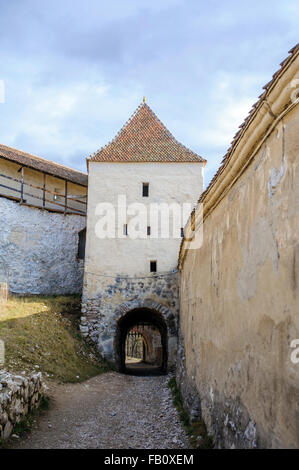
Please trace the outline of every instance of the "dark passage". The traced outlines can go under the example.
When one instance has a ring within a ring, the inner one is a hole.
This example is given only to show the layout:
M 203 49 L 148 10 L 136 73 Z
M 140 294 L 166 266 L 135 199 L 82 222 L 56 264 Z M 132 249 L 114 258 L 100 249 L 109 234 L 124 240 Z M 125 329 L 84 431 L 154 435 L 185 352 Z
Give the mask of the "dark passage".
M 116 333 L 115 342 L 115 347 L 118 371 L 134 375 L 159 375 L 167 371 L 167 328 L 165 323 L 160 314 L 152 310 L 145 308 L 132 310 L 119 320 Z

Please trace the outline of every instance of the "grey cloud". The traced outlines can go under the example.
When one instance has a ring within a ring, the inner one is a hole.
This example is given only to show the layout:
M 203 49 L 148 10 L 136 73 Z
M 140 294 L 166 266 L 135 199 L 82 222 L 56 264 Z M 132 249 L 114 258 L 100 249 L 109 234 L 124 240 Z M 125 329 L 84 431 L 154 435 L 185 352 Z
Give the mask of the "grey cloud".
M 110 140 L 137 106 L 145 94 L 151 106 L 179 140 L 209 160 L 206 170 L 209 179 L 220 161 L 238 127 L 268 80 L 297 39 L 296 13 L 298 9 L 295 1 L 275 2 L 255 0 L 240 7 L 240 1 L 161 0 L 157 3 L 147 0 L 101 2 L 97 0 L 44 0 L 0 0 L 0 78 L 5 80 L 7 87 L 7 102 L 0 106 L 0 141 L 81 169 L 85 169 L 85 157 Z M 96 91 L 103 88 L 103 94 Z

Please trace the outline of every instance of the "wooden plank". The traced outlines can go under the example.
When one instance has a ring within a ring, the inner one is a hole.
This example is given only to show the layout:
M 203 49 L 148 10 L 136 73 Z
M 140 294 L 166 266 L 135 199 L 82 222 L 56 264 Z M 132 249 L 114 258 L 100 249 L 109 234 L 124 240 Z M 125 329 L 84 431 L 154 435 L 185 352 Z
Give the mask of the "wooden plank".
M 64 212 L 66 215 L 67 211 L 67 198 L 68 184 L 66 179 L 65 181 L 65 208 Z
M 21 183 L 21 180 L 5 175 L 4 175 L 0 173 L 0 177 L 6 178 L 10 180 L 14 181 L 18 183 Z M 33 184 L 24 182 L 24 185 L 27 186 L 43 191 L 43 187 L 37 186 Z M 84 205 L 88 205 L 86 201 L 82 201 L 71 196 L 69 196 L 67 197 L 73 201 L 74 201 Z M 61 193 L 58 193 L 54 191 L 48 190 L 50 189 L 45 189 L 45 193 L 46 192 L 50 194 L 56 195 L 61 197 L 62 196 Z M 86 197 L 87 199 L 87 195 L 83 197 Z
M 34 195 L 33 195 L 24 191 L 22 196 L 28 196 L 42 201 L 44 199 L 38 196 Z M 68 208 L 73 212 L 71 213 L 75 213 L 79 215 L 86 215 L 86 212 L 84 212 L 78 209 L 72 208 Z M 63 208 L 65 208 L 65 204 L 61 204 L 50 200 L 46 198 L 45 201 L 50 203 L 51 204 L 59 206 Z M 19 189 L 11 188 L 5 185 L 1 184 L 0 183 L 0 187 L 3 187 L 10 190 L 20 193 L 22 191 Z M 31 204 L 26 204 L 29 206 L 33 207 L 42 208 L 39 206 L 35 206 Z M 3 197 L 7 197 L 8 199 L 12 199 L 10 197 L 4 194 L 0 195 Z M 23 200 L 24 205 L 27 201 L 23 199 Z M 64 209 L 59 212 L 64 213 Z M 47 208 L 45 209 L 49 210 L 51 209 Z M 20 201 L 21 203 L 21 199 L 20 197 Z
M 0 185 L 0 186 L 10 190 L 13 191 L 20 193 L 21 191 L 20 189 L 12 188 L 8 186 L 1 184 Z
M 24 194 L 24 167 L 22 167 L 21 170 L 21 203 L 25 202 L 24 201 L 23 192 Z
M 43 173 L 43 208 L 45 208 L 46 200 L 46 175 L 47 174 Z
M 8 298 L 8 283 L 4 282 L 0 282 L 0 302 L 7 302 Z
M 23 165 L 23 166 L 32 170 L 38 173 L 41 173 L 42 170 L 40 170 L 36 168 L 25 163 L 19 162 L 16 161 L 6 157 L 5 156 L 0 154 L 0 158 L 1 158 L 14 164 L 19 165 Z M 59 179 L 63 181 L 65 180 L 65 177 L 59 176 L 53 173 L 48 172 L 43 170 L 44 173 L 55 178 Z M 88 185 L 77 182 L 76 182 L 70 179 L 69 181 L 73 184 L 76 185 L 86 188 L 88 187 L 86 186 Z

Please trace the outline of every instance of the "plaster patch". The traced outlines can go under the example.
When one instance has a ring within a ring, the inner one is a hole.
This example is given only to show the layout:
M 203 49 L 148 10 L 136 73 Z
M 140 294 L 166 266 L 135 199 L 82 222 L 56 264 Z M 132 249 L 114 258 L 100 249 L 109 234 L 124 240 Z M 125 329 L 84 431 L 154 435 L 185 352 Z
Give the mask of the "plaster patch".
M 239 296 L 242 300 L 249 299 L 254 296 L 256 292 L 260 267 L 263 266 L 267 259 L 270 258 L 272 262 L 273 268 L 276 272 L 278 270 L 279 262 L 279 255 L 276 241 L 271 227 L 266 219 L 260 217 L 253 223 L 250 235 L 249 248 L 243 247 L 243 266 L 239 272 L 238 281 L 238 292 Z
M 280 183 L 283 178 L 284 174 L 285 176 L 286 169 L 285 158 L 279 170 L 278 171 L 276 167 L 271 170 L 270 177 L 267 184 L 268 188 L 268 195 L 271 199 L 276 192 Z

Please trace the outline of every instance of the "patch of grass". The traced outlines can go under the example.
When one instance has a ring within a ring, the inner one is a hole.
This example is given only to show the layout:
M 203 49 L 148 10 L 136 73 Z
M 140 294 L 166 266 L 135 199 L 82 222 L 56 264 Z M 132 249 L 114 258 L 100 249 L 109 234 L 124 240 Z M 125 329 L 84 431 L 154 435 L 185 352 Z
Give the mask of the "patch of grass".
M 185 409 L 184 409 L 182 396 L 180 391 L 177 385 L 175 377 L 172 377 L 167 384 L 170 389 L 172 394 L 174 404 L 178 412 L 181 421 L 187 434 L 188 434 L 191 446 L 196 449 L 210 449 L 214 448 L 214 444 L 212 438 L 208 435 L 206 427 L 204 422 L 202 419 L 199 421 L 190 422 L 189 416 Z
M 85 342 L 79 329 L 80 309 L 80 296 L 33 296 L 31 297 L 11 297 L 6 304 L 0 304 L 0 338 L 5 342 L 5 367 L 8 371 L 19 372 L 41 371 L 45 376 L 60 382 L 80 382 L 105 371 L 109 370 L 109 366 L 101 358 L 96 349 Z
M 14 426 L 12 434 L 16 434 L 21 437 L 21 436 L 30 431 L 31 428 L 34 421 L 34 417 L 38 416 L 36 415 L 38 414 L 34 412 L 25 416 L 23 420 L 18 423 Z
M 48 410 L 50 407 L 50 398 L 46 395 L 42 395 L 41 398 L 39 408 L 41 410 Z

